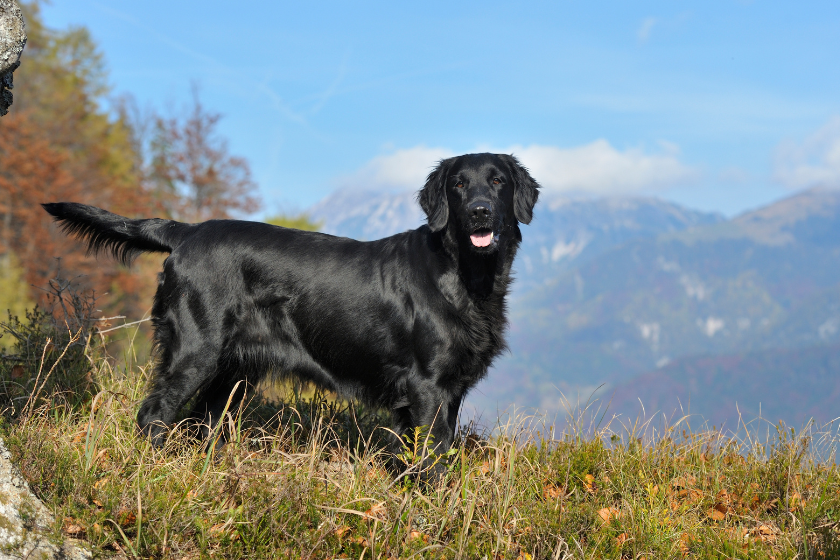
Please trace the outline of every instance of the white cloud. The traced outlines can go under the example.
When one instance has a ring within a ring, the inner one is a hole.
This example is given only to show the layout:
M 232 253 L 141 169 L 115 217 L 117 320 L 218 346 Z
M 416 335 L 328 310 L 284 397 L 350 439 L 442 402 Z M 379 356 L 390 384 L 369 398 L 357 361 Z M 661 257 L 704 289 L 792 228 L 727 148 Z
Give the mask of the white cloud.
M 514 154 L 540 183 L 546 194 L 573 194 L 618 195 L 645 194 L 691 182 L 697 178 L 698 171 L 679 162 L 679 148 L 671 143 L 661 141 L 662 153 L 651 154 L 639 149 L 618 150 L 602 139 L 586 145 L 570 148 L 538 145 L 512 146 L 502 149 L 480 149 L 479 151 Z M 452 150 L 419 146 L 375 157 L 357 172 L 339 179 L 339 185 L 376 190 L 418 190 L 423 184 L 427 175 L 440 159 L 456 155 Z
M 819 186 L 840 186 L 840 116 L 834 116 L 822 127 L 799 144 L 792 141 L 785 141 L 779 145 L 774 156 L 774 178 L 786 187 L 798 189 Z
M 423 185 L 428 174 L 436 165 L 439 160 L 454 155 L 454 152 L 444 148 L 430 148 L 423 146 L 418 146 L 412 148 L 399 150 L 387 155 L 376 156 L 358 171 L 351 175 L 340 178 L 338 182 L 340 186 L 376 190 L 417 190 Z
M 573 148 L 562 148 L 534 145 L 526 147 L 515 146 L 505 152 L 514 153 L 548 192 L 576 194 L 621 195 L 648 193 L 691 182 L 697 178 L 698 172 L 679 161 L 676 146 L 669 143 L 667 153 L 649 154 L 640 149 L 616 150 L 604 138 L 589 144 Z
M 646 17 L 642 22 L 637 32 L 637 37 L 641 42 L 645 42 L 649 39 L 654 26 L 656 25 L 658 21 L 657 18 L 651 17 Z

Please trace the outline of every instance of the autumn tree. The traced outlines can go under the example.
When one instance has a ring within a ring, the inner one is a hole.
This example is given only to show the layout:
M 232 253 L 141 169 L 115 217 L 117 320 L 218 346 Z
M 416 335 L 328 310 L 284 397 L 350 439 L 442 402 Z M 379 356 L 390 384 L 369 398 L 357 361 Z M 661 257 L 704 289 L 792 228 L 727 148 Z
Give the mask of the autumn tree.
M 18 262 L 34 298 L 56 271 L 55 257 L 63 257 L 64 271 L 100 293 L 111 292 L 109 307 L 141 314 L 136 295 L 148 283 L 119 265 L 86 259 L 76 243 L 57 231 L 40 207 L 41 202 L 57 200 L 76 200 L 108 207 L 117 212 L 132 214 L 149 206 L 150 196 L 140 187 L 141 178 L 137 155 L 130 141 L 131 132 L 124 122 L 101 109 L 108 90 L 102 56 L 84 28 L 73 28 L 59 33 L 43 26 L 38 3 L 22 4 L 29 40 L 16 74 L 14 110 L 0 123 L 0 258 L 7 269 Z
M 151 160 L 149 179 L 153 190 L 167 208 L 172 217 L 183 221 L 196 222 L 212 219 L 222 219 L 252 213 L 260 207 L 255 194 L 256 188 L 246 159 L 229 155 L 227 142 L 217 134 L 216 128 L 221 116 L 205 109 L 199 99 L 197 88 L 193 87 L 192 103 L 185 118 L 174 117 L 168 118 L 156 117 L 153 137 L 150 144 Z

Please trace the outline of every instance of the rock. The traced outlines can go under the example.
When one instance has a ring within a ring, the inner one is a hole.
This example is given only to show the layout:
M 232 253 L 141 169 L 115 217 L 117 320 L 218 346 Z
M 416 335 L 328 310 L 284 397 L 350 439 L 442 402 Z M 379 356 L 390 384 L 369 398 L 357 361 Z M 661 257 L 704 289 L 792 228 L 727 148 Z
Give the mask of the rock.
M 26 481 L 11 462 L 11 455 L 0 438 L 0 560 L 22 559 L 41 560 L 55 559 L 70 560 L 87 560 L 92 558 L 91 552 L 81 546 L 81 542 L 71 539 L 57 542 L 47 535 L 54 524 L 54 518 L 47 508 L 30 490 Z
M 13 72 L 20 64 L 20 57 L 26 43 L 25 25 L 20 8 L 13 0 L 0 0 L 0 116 L 6 115 L 13 100 L 11 89 L 13 89 Z

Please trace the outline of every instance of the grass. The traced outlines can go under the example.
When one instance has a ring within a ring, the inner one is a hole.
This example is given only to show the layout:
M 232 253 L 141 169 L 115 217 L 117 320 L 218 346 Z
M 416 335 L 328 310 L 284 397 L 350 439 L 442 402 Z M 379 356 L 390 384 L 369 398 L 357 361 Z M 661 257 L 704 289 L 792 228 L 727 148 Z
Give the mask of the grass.
M 25 323 L 7 324 L 7 329 L 28 330 L 28 336 L 14 337 L 16 352 L 0 363 L 0 434 L 33 490 L 55 514 L 54 537 L 71 536 L 86 540 L 97 555 L 136 558 L 302 558 L 306 559 L 477 558 L 500 559 L 653 558 L 840 558 L 840 472 L 834 460 L 838 437 L 832 426 L 808 426 L 798 432 L 780 424 L 759 438 L 756 429 L 744 428 L 739 436 L 712 430 L 690 431 L 681 423 L 657 428 L 612 422 L 592 427 L 577 414 L 562 434 L 533 416 L 514 416 L 488 430 L 465 425 L 448 461 L 449 474 L 442 480 L 420 485 L 413 476 L 395 477 L 384 470 L 380 442 L 387 419 L 381 412 L 331 399 L 319 392 L 295 393 L 259 400 L 227 413 L 221 429 L 229 444 L 208 453 L 185 429 L 174 429 L 163 449 L 155 449 L 137 433 L 134 418 L 149 381 L 150 364 L 136 363 L 128 350 L 123 359 L 108 358 L 93 337 L 53 328 L 43 316 Z M 425 439 L 420 431 L 407 441 L 404 455 L 409 467 L 418 468 Z

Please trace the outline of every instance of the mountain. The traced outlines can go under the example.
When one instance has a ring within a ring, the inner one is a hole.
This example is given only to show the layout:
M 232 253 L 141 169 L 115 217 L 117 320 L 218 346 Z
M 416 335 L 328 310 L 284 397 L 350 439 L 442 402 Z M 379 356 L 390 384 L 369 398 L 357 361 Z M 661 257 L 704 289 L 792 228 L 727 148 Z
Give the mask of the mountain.
M 760 399 L 765 407 L 785 402 L 801 376 L 803 391 L 834 394 L 829 375 L 811 379 L 807 364 L 825 363 L 818 371 L 829 371 L 835 362 L 810 358 L 840 344 L 840 191 L 813 189 L 726 221 L 721 215 L 698 212 L 653 198 L 541 200 L 530 226 L 522 226 L 523 243 L 515 265 L 516 279 L 510 301 L 509 353 L 499 359 L 487 379 L 469 397 L 473 410 L 494 411 L 511 403 L 556 412 L 564 400 L 586 399 L 601 387 L 598 395 L 621 390 L 623 402 L 637 402 L 631 394 L 660 403 L 679 393 L 677 380 L 707 370 L 691 400 L 724 402 L 727 390 L 737 391 L 722 381 L 735 377 L 746 388 L 760 379 L 769 380 L 766 393 L 745 391 L 738 401 L 743 410 L 753 411 Z M 314 208 L 311 217 L 325 221 L 327 232 L 359 238 L 376 238 L 422 224 L 422 215 L 411 193 L 380 195 L 347 191 L 337 193 Z M 794 408 L 780 406 L 780 412 L 799 418 Z M 724 414 L 720 408 L 706 407 L 710 414 Z
M 739 355 L 693 357 L 679 360 L 660 369 L 643 374 L 602 394 L 601 399 L 610 401 L 609 415 L 617 414 L 632 420 L 640 416 L 642 403 L 647 417 L 662 413 L 673 422 L 690 413 L 693 426 L 705 421 L 737 431 L 741 420 L 749 422 L 761 418 L 773 425 L 782 419 L 789 426 L 803 427 L 810 419 L 821 425 L 840 417 L 840 344 L 791 349 L 771 349 Z
M 415 198 L 416 194 L 412 192 L 376 192 L 353 189 L 343 189 L 335 192 L 310 208 L 307 214 L 314 222 L 323 224 L 322 231 L 329 234 L 361 240 L 374 240 L 419 227 L 425 222 L 425 217 Z
M 840 334 L 834 323 L 840 321 L 836 297 L 840 280 L 840 192 L 808 192 L 736 219 L 633 240 L 611 248 L 529 292 L 512 314 L 512 322 L 523 326 L 513 334 L 529 349 L 553 349 L 542 357 L 550 364 L 583 353 L 582 375 L 589 377 L 596 372 L 608 383 L 686 355 L 709 353 L 719 354 L 778 345 L 791 346 L 832 339 Z M 794 221 L 784 209 L 792 207 L 802 211 L 805 206 L 811 208 Z M 590 354 L 599 354 L 600 368 L 593 369 Z
M 789 349 L 787 373 L 795 372 L 796 351 L 840 343 L 840 192 L 811 190 L 728 221 L 695 226 L 682 231 L 637 239 L 614 247 L 528 291 L 511 309 L 510 353 L 496 365 L 497 380 L 485 388 L 477 408 L 505 399 L 553 410 L 569 395 L 590 396 L 597 387 L 633 387 L 639 376 L 696 356 L 740 356 Z M 776 374 L 763 367 L 742 374 L 756 378 Z M 776 401 L 785 402 L 785 393 L 779 390 Z M 516 386 L 505 386 L 507 379 L 518 379 Z M 645 395 L 640 385 L 638 398 Z

